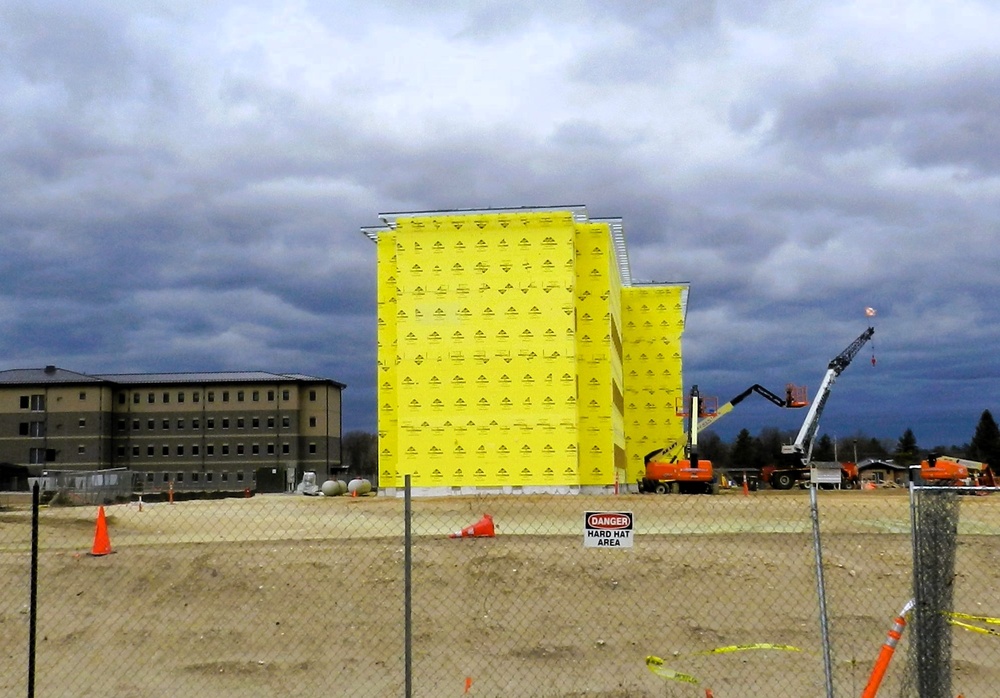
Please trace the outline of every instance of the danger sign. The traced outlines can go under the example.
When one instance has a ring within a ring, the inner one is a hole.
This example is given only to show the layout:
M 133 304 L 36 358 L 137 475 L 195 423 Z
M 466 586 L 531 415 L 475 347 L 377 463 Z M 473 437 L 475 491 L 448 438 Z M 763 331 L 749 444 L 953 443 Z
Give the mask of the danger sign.
M 633 512 L 586 512 L 584 523 L 584 547 L 593 548 L 633 548 Z

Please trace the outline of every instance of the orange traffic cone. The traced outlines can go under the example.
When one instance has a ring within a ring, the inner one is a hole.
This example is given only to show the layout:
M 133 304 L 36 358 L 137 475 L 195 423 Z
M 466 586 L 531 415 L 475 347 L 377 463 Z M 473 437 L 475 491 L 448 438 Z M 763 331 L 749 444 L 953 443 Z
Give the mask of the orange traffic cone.
M 749 496 L 749 490 L 747 478 L 746 474 L 744 474 L 742 487 L 744 496 Z
M 101 556 L 106 555 L 112 552 L 107 526 L 104 507 L 100 505 L 98 513 L 96 525 L 94 542 L 90 556 Z
M 488 514 L 484 514 L 482 518 L 477 522 L 458 531 L 449 534 L 449 538 L 482 537 L 495 537 L 495 529 L 492 517 Z

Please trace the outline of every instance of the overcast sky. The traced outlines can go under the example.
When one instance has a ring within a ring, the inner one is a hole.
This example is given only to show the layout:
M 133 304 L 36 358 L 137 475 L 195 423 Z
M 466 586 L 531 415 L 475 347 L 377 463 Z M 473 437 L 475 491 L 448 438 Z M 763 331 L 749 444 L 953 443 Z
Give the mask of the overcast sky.
M 634 279 L 691 282 L 685 346 L 685 381 L 723 402 L 755 382 L 780 392 L 789 381 L 817 390 L 828 362 L 866 328 L 865 306 L 876 307 L 875 367 L 869 345 L 837 383 L 820 430 L 841 440 L 859 431 L 894 440 L 911 427 L 921 446 L 968 442 L 984 408 L 1000 418 L 1000 5 L 984 1 L 783 2 L 467 1 L 269 2 L 0 0 L 0 369 L 54 364 L 84 373 L 255 369 L 316 374 L 346 383 L 344 428 L 375 431 L 375 249 L 358 230 L 388 211 L 585 204 L 591 217 L 623 217 Z M 718 432 L 728 439 L 740 428 L 798 428 L 802 416 L 759 401 L 719 422 Z

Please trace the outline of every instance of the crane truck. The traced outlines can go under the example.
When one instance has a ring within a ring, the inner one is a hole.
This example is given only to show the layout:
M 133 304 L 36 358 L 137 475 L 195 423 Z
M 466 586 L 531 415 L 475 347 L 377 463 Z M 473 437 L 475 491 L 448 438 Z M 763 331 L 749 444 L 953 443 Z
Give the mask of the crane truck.
M 685 492 L 713 492 L 717 490 L 717 483 L 710 461 L 697 459 L 697 434 L 730 412 L 746 398 L 755 392 L 779 407 L 799 408 L 807 405 L 805 388 L 787 384 L 784 399 L 761 385 L 754 384 L 717 409 L 704 409 L 707 401 L 700 396 L 697 386 L 693 386 L 690 397 L 689 428 L 687 444 L 677 442 L 651 452 L 644 457 L 644 476 L 638 483 L 640 492 L 672 493 Z M 688 458 L 682 458 L 686 450 Z
M 765 470 L 764 477 L 774 489 L 785 490 L 792 488 L 796 482 L 807 480 L 810 474 L 809 465 L 815 438 L 819 425 L 819 421 L 835 381 L 849 365 L 864 345 L 870 340 L 874 333 L 874 327 L 869 327 L 830 362 L 813 402 L 793 443 L 782 446 L 780 457 L 776 466 Z
M 989 487 L 995 487 L 995 479 L 991 468 L 987 463 L 933 453 L 929 453 L 927 460 L 922 461 L 920 465 L 920 476 L 923 480 L 934 483 L 947 484 L 958 484 L 965 483 Z

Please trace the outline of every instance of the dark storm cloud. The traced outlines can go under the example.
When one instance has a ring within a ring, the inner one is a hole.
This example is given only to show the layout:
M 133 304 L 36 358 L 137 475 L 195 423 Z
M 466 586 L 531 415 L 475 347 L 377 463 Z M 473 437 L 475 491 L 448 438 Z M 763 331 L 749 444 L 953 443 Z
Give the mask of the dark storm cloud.
M 816 388 L 828 361 L 862 331 L 864 306 L 878 305 L 875 369 L 865 351 L 842 379 L 824 424 L 839 433 L 865 428 L 892 437 L 913 425 L 921 441 L 967 440 L 972 422 L 997 394 L 997 294 L 996 124 L 1000 61 L 991 41 L 975 29 L 989 21 L 988 9 L 969 4 L 970 20 L 937 4 L 900 29 L 889 11 L 859 13 L 838 4 L 691 2 L 660 4 L 387 2 L 350 7 L 262 1 L 237 4 L 12 2 L 0 6 L 0 322 L 4 367 L 53 364 L 90 372 L 255 368 L 320 374 L 347 383 L 345 427 L 375 430 L 375 254 L 358 227 L 376 224 L 379 211 L 586 203 L 591 217 L 623 216 L 634 278 L 692 282 L 685 347 L 686 381 L 725 400 L 758 380 L 778 390 L 789 380 Z M 745 423 L 771 423 L 766 410 Z M 968 56 L 947 47 L 969 44 Z

